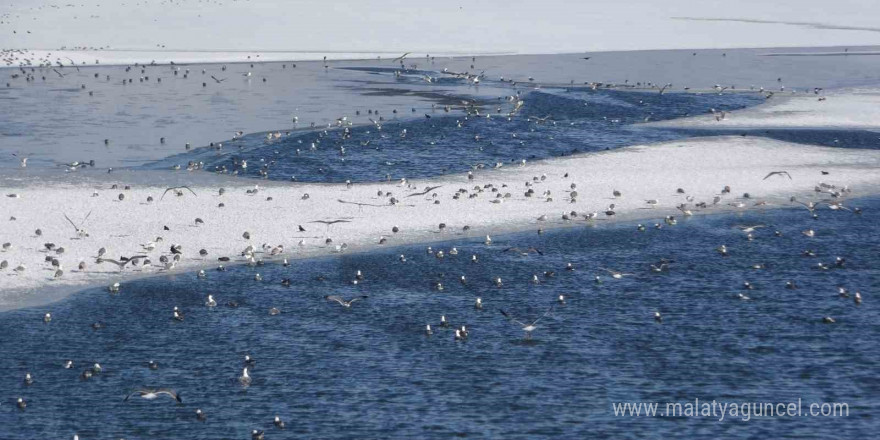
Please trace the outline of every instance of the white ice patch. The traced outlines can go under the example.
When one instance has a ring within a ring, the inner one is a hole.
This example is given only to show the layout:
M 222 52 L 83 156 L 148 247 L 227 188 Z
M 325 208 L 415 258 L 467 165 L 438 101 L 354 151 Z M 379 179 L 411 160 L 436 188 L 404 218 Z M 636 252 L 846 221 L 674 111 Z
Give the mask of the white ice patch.
M 785 93 L 777 93 L 764 104 L 739 111 L 727 112 L 721 120 L 711 114 L 652 123 L 651 126 L 685 128 L 704 128 L 708 129 L 723 128 L 825 128 L 848 129 L 880 129 L 880 89 L 855 89 L 816 94 L 800 92 L 793 96 Z
M 183 257 L 170 274 L 218 266 L 217 257 L 229 256 L 232 264 L 245 262 L 240 254 L 249 244 L 258 249 L 257 257 L 268 261 L 331 254 L 344 242 L 350 251 L 380 248 L 379 239 L 386 236 L 388 246 L 462 238 L 462 226 L 470 225 L 469 235 L 480 237 L 509 231 L 569 226 L 583 227 L 608 221 L 604 213 L 610 203 L 616 204 L 614 219 L 661 219 L 666 215 L 681 215 L 674 207 L 690 197 L 710 204 L 726 184 L 732 189 L 716 206 L 694 213 L 711 213 L 792 205 L 787 200 L 792 194 L 803 200 L 822 200 L 829 196 L 812 190 L 820 182 L 853 188 L 853 197 L 880 193 L 880 150 L 842 149 L 806 146 L 754 137 L 733 136 L 695 139 L 560 158 L 475 173 L 474 181 L 460 174 L 413 182 L 413 190 L 394 182 L 353 185 L 350 189 L 343 184 L 294 184 L 236 179 L 192 186 L 198 197 L 184 190 L 182 197 L 170 193 L 159 200 L 166 187 L 134 185 L 131 190 L 110 190 L 110 184 L 138 174 L 110 174 L 99 182 L 47 181 L 38 185 L 0 187 L 1 241 L 12 244 L 0 257 L 10 265 L 0 273 L 0 310 L 46 303 L 89 285 L 124 284 L 133 278 L 166 273 L 159 263 L 160 255 L 171 256 L 170 245 L 181 244 Z M 112 263 L 96 264 L 95 257 L 100 247 L 107 247 L 107 258 L 147 254 L 153 262 L 151 267 L 119 270 Z M 80 225 L 90 236 L 81 239 L 63 214 L 78 222 L 91 210 L 91 217 Z M 65 274 L 53 279 L 54 270 L 44 259 L 49 254 L 61 260 Z M 284 245 L 284 253 L 272 257 L 259 251 L 262 244 Z M 46 241 L 66 249 L 62 255 L 44 251 Z M 787 170 L 793 179 L 778 176 L 762 180 L 769 171 Z M 401 202 L 393 207 L 378 191 L 390 192 Z M 500 192 L 485 190 L 474 198 L 467 197 L 491 182 Z M 525 182 L 534 182 L 535 196 L 525 197 Z M 442 186 L 421 196 L 406 196 L 437 184 Z M 349 221 L 328 226 L 313 221 L 336 219 Z M 577 211 L 578 217 L 569 222 L 562 221 L 562 214 Z M 582 215 L 598 211 L 598 221 L 586 221 Z M 149 252 L 140 245 L 164 238 Z M 576 203 L 570 202 L 571 183 L 577 184 Z M 246 193 L 258 183 L 266 186 L 254 195 Z M 452 197 L 461 187 L 468 191 L 456 200 Z M 655 208 L 645 203 L 651 198 L 659 201 Z M 76 268 L 81 260 L 87 263 L 84 272 Z M 198 255 L 201 248 L 209 253 L 204 259 Z M 12 272 L 20 263 L 28 269 Z M 226 188 L 225 194 L 217 195 L 220 185 Z M 379 206 L 346 204 L 338 200 Z M 552 201 L 540 195 L 549 190 Z M 449 227 L 438 233 L 441 221 Z M 399 226 L 400 233 L 392 234 L 392 226 Z M 308 232 L 298 232 L 297 225 L 303 225 Z M 615 189 L 623 196 L 611 198 Z M 15 192 L 20 198 L 4 197 Z M 769 205 L 755 207 L 760 200 Z M 748 191 L 751 199 L 740 198 Z M 536 220 L 546 214 L 547 221 Z

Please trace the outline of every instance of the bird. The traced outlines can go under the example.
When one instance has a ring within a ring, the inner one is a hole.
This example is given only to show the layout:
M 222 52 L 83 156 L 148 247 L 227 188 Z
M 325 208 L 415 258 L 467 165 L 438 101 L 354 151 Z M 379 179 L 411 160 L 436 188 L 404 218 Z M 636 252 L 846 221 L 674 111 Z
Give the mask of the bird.
M 539 317 L 533 321 L 529 323 L 524 323 L 516 319 L 510 314 L 502 309 L 499 309 L 500 313 L 506 318 L 511 321 L 521 326 L 522 329 L 525 333 L 525 339 L 531 339 L 531 333 L 537 329 L 537 323 L 542 319 L 550 314 L 553 310 L 555 306 L 551 306 L 546 312 Z
M 280 429 L 284 429 L 285 428 L 285 424 L 283 420 L 278 416 L 276 415 L 273 422 L 276 428 Z
M 128 394 L 123 401 L 128 401 L 133 396 L 140 397 L 147 400 L 154 400 L 161 396 L 167 396 L 173 399 L 179 403 L 183 403 L 180 394 L 174 390 L 169 388 L 160 388 L 156 389 L 152 388 L 140 388 Z
M 241 385 L 246 387 L 250 385 L 252 381 L 252 379 L 248 372 L 248 367 L 244 367 L 242 371 L 242 375 L 238 378 L 238 381 Z
M 185 186 L 174 187 L 170 187 L 165 190 L 160 198 L 160 202 L 168 192 L 173 191 L 174 191 L 175 195 L 181 196 L 184 194 L 182 190 L 182 189 L 186 189 L 190 191 L 191 193 L 197 197 L 197 195 L 192 189 L 187 186 L 183 185 Z
M 630 273 L 627 273 L 616 271 L 609 269 L 600 267 L 599 269 L 607 272 L 611 274 L 612 278 L 619 279 L 623 278 L 625 276 L 629 276 L 634 274 Z
M 20 162 L 20 168 L 26 168 L 27 166 L 28 157 L 20 157 L 17 154 L 13 153 L 12 154 L 13 156 L 18 157 L 19 157 Z
M 439 186 L 425 187 L 427 188 L 423 191 L 407 195 L 407 197 L 411 197 L 415 196 L 424 195 L 438 188 L 442 187 L 442 185 L 437 185 Z
M 757 229 L 766 227 L 765 225 L 761 224 L 757 225 L 747 226 L 743 225 L 737 226 L 735 227 L 737 228 L 744 232 L 748 234 L 753 232 Z
M 131 264 L 132 266 L 136 265 L 138 260 L 145 259 L 149 257 L 145 255 L 136 255 L 131 257 L 122 257 L 120 261 L 112 259 L 101 258 L 97 258 L 96 261 L 97 264 L 108 263 L 116 264 L 120 271 L 123 270 L 126 265 Z
M 773 171 L 769 173 L 761 180 L 765 180 L 774 175 L 786 176 L 791 180 L 793 179 L 792 178 L 790 174 L 786 171 Z
M 78 237 L 88 237 L 89 235 L 85 230 L 78 226 L 65 214 L 64 215 L 65 219 L 75 228 L 76 233 Z M 83 218 L 82 224 L 84 224 L 91 214 L 92 211 L 89 211 L 89 212 L 84 219 Z
M 341 305 L 346 308 L 350 308 L 354 302 L 364 299 L 368 298 L 368 296 L 364 295 L 353 298 L 349 300 L 345 300 L 339 296 L 333 295 L 328 295 L 324 296 L 325 300 L 339 303 Z

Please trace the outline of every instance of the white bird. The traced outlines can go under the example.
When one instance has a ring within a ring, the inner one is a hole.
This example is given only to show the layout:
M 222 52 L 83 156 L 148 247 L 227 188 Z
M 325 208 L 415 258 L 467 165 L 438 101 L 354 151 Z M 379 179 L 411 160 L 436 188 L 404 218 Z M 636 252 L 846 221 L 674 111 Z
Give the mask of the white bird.
M 206 306 L 209 307 L 215 307 L 217 304 L 215 300 L 212 295 L 209 294 L 205 303 Z
M 345 300 L 339 296 L 333 295 L 328 295 L 323 298 L 329 301 L 334 301 L 346 308 L 350 308 L 352 304 L 357 301 L 362 299 L 366 299 L 368 296 L 365 295 L 352 298 L 351 300 Z
M 182 404 L 182 400 L 178 392 L 168 388 L 160 388 L 156 389 L 148 388 L 142 388 L 134 391 L 125 397 L 124 401 L 128 401 L 133 395 L 148 400 L 153 400 L 163 395 L 170 397 Z
M 499 309 L 502 315 L 511 321 L 521 326 L 523 331 L 525 332 L 525 339 L 531 339 L 531 333 L 537 329 L 537 323 L 552 312 L 554 308 L 552 305 L 545 313 L 533 321 L 529 323 L 524 323 L 516 319 L 511 315 L 506 312 L 502 309 Z
M 238 379 L 238 380 L 241 385 L 246 387 L 250 385 L 253 379 L 249 376 L 247 367 L 246 366 L 243 370 L 242 374 Z
M 739 229 L 745 233 L 751 233 L 755 231 L 756 229 L 766 227 L 765 225 L 761 224 L 757 225 L 749 226 L 735 226 Z
M 629 276 L 634 274 L 630 273 L 625 273 L 605 268 L 598 268 L 611 274 L 612 278 L 619 279 L 623 278 L 625 276 Z

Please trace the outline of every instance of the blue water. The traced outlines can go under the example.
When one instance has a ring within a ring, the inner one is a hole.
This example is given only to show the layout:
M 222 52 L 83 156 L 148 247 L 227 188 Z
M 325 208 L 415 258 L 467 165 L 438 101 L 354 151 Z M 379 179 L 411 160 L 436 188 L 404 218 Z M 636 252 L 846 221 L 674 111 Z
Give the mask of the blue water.
M 435 108 L 414 112 L 409 109 L 397 114 L 371 116 L 382 126 L 368 125 L 342 129 L 284 132 L 282 138 L 267 140 L 265 133 L 252 134 L 236 140 L 224 142 L 222 150 L 202 148 L 190 153 L 174 156 L 146 166 L 153 169 L 201 161 L 207 170 L 280 180 L 293 180 L 311 182 L 360 182 L 402 178 L 422 178 L 466 171 L 477 165 L 492 166 L 496 164 L 546 158 L 691 137 L 697 135 L 690 132 L 644 127 L 640 123 L 706 113 L 711 109 L 729 111 L 764 102 L 760 96 L 749 94 L 698 94 L 617 91 L 574 87 L 570 88 L 526 92 L 520 97 L 525 103 L 516 115 L 508 117 L 512 106 L 503 99 L 474 98 L 468 95 L 439 99 Z M 476 102 L 469 115 L 462 111 L 461 101 L 472 99 Z M 444 107 L 448 101 L 458 105 L 448 113 Z M 379 121 L 379 116 L 391 118 L 387 121 Z M 240 166 L 242 160 L 247 162 L 247 169 Z
M 707 438 L 871 438 L 877 433 L 880 318 L 874 293 L 880 288 L 877 254 L 880 238 L 875 231 L 880 198 L 849 201 L 864 210 L 862 215 L 820 209 L 817 221 L 801 208 L 682 219 L 679 225 L 640 232 L 630 223 L 495 236 L 492 246 L 465 236 L 431 246 L 435 250 L 457 248 L 461 254 L 438 259 L 420 245 L 292 263 L 288 268 L 274 262 L 255 268 L 236 266 L 225 272 L 209 271 L 205 281 L 191 273 L 127 282 L 117 296 L 96 287 L 46 307 L 0 313 L 0 347 L 6 372 L 0 376 L 0 430 L 4 439 L 65 438 L 76 432 L 83 438 L 249 438 L 251 429 L 266 429 L 268 438 L 666 438 L 688 436 Z M 615 418 L 611 403 L 622 401 L 690 402 L 696 399 L 741 402 L 846 402 L 850 417 L 831 419 L 804 417 L 717 421 L 713 418 Z M 172 387 L 181 393 L 183 405 L 167 400 L 121 402 L 129 390 L 139 386 Z M 498 312 L 499 308 L 526 319 L 544 314 L 562 293 L 568 300 L 555 308 L 529 340 Z M 253 384 L 245 390 L 236 381 L 245 353 L 256 359 Z M 452 332 L 438 327 L 441 314 L 471 330 L 468 341 L 454 341 Z M 370 296 L 347 310 L 321 299 L 328 294 Z M 98 361 L 105 370 L 88 381 L 79 380 L 80 372 Z M 862 306 L 836 293 L 838 285 L 863 294 Z M 749 242 L 735 225 L 765 224 Z M 667 273 L 652 273 L 648 265 L 662 258 L 673 260 Z M 504 250 L 511 246 L 539 248 L 543 254 L 520 255 Z M 619 280 L 610 279 L 600 266 L 636 274 Z M 207 294 L 214 294 L 220 306 L 212 310 L 203 305 Z M 272 428 L 275 414 L 288 422 L 285 432 Z M 183 323 L 170 319 L 175 305 L 186 314 Z M 713 250 L 723 243 L 731 249 L 726 259 Z M 36 382 L 27 388 L 22 382 L 25 372 L 31 372 Z M 26 411 L 14 407 L 19 395 L 29 401 Z M 477 295 L 485 302 L 482 312 L 472 308 Z M 351 283 L 358 269 L 366 278 L 356 286 Z M 434 325 L 434 336 L 422 334 L 426 322 Z M 206 412 L 207 422 L 196 421 L 195 409 Z M 40 318 L 49 310 L 55 319 L 47 325 Z M 813 239 L 800 234 L 809 227 L 817 232 Z M 798 290 L 784 289 L 785 281 L 797 282 Z M 66 359 L 74 360 L 74 370 L 61 368 Z M 837 256 L 846 258 L 844 267 L 833 267 Z M 149 359 L 160 363 L 156 371 L 146 368 Z M 654 322 L 653 312 L 662 312 L 663 324 Z M 819 262 L 831 264 L 829 271 L 816 269 Z M 838 323 L 822 324 L 824 316 L 832 316 Z M 267 313 L 274 306 L 283 312 L 275 317 Z M 493 277 L 502 277 L 503 287 L 495 287 Z M 757 289 L 742 290 L 744 280 Z M 810 248 L 816 257 L 801 255 Z
M 626 223 L 496 236 L 491 247 L 476 238 L 452 235 L 432 248 L 461 253 L 438 260 L 419 245 L 305 261 L 208 272 L 205 281 L 190 273 L 127 282 L 117 296 L 95 287 L 50 305 L 0 313 L 0 346 L 6 373 L 0 376 L 0 439 L 79 438 L 249 438 L 251 429 L 266 429 L 268 438 L 620 438 L 721 437 L 870 438 L 878 430 L 878 313 L 872 293 L 880 287 L 875 226 L 880 198 L 847 201 L 865 214 L 820 210 L 816 221 L 801 208 L 680 219 L 680 225 L 642 231 Z M 845 59 L 762 57 L 759 50 L 735 50 L 722 57 L 718 51 L 667 51 L 596 54 L 588 65 L 578 55 L 482 57 L 473 69 L 489 72 L 478 88 L 438 70 L 468 71 L 471 59 L 440 60 L 419 70 L 398 71 L 384 62 L 344 62 L 325 70 L 320 63 L 302 63 L 296 70 L 272 64 L 191 67 L 192 79 L 173 76 L 167 67 L 150 67 L 146 72 L 165 81 L 119 85 L 118 79 L 133 76 L 119 67 L 98 67 L 0 90 L 0 98 L 15 103 L 0 119 L 0 151 L 32 154 L 31 167 L 62 173 L 58 163 L 96 158 L 100 166 L 160 168 L 197 161 L 251 178 L 330 182 L 432 177 L 487 166 L 694 137 L 737 134 L 836 147 L 878 148 L 880 133 L 816 129 L 763 130 L 653 128 L 640 123 L 758 105 L 764 98 L 748 93 L 678 93 L 683 87 L 708 88 L 713 84 L 773 86 L 834 88 L 876 84 L 877 56 Z M 615 402 L 692 402 L 695 398 L 731 402 L 843 402 L 849 404 L 849 418 L 765 418 L 745 422 L 735 418 L 621 418 L 611 410 Z M 677 82 L 673 93 L 584 88 L 584 80 L 634 84 Z M 121 401 L 130 390 L 142 386 L 176 388 L 184 401 Z M 526 321 L 553 307 L 530 341 L 497 310 L 503 309 Z M 255 357 L 252 386 L 244 389 L 236 382 L 245 353 Z M 468 341 L 455 341 L 451 330 L 439 328 L 440 315 L 471 330 Z M 369 295 L 348 310 L 322 299 L 329 295 Z M 316 129 L 345 114 L 356 124 L 344 137 L 342 128 Z M 232 131 L 280 130 L 283 138 L 267 142 L 264 131 L 229 140 Z M 749 242 L 735 225 L 768 224 Z M 837 295 L 838 285 L 862 292 L 863 305 Z M 201 68 L 230 80 L 202 87 Z M 508 120 L 512 104 L 503 97 L 519 93 L 526 105 Z M 648 267 L 662 258 L 673 260 L 667 273 L 652 273 Z M 105 370 L 87 381 L 78 377 L 95 361 Z M 632 272 L 636 275 L 614 281 L 600 267 Z M 515 246 L 543 251 L 522 256 L 504 249 Z M 285 432 L 272 428 L 275 414 L 288 422 Z M 240 80 L 240 73 L 250 71 L 268 82 Z M 170 319 L 175 305 L 187 315 L 182 323 Z M 216 310 L 203 306 L 208 293 L 218 298 Z M 168 179 L 197 179 L 190 173 L 166 173 Z M 731 249 L 726 259 L 713 250 L 722 243 Z M 17 396 L 28 400 L 24 412 L 14 407 Z M 195 149 L 169 158 L 189 141 Z M 33 386 L 22 384 L 26 371 L 35 376 Z M 497 77 L 516 74 L 517 87 Z M 472 308 L 476 296 L 485 302 L 482 312 Z M 359 269 L 366 278 L 355 286 L 351 282 Z M 199 148 L 212 139 L 224 149 Z M 818 231 L 814 239 L 799 233 L 809 227 Z M 195 420 L 197 407 L 208 416 L 204 423 Z M 435 328 L 433 337 L 422 334 L 427 322 Z M 43 108 L 41 112 L 16 112 L 13 108 Z M 846 259 L 845 267 L 833 267 L 837 255 Z M 797 282 L 799 290 L 784 289 L 785 281 Z M 55 318 L 47 325 L 40 320 L 47 311 Z M 381 119 L 381 131 L 366 118 Z M 744 280 L 758 288 L 743 291 Z

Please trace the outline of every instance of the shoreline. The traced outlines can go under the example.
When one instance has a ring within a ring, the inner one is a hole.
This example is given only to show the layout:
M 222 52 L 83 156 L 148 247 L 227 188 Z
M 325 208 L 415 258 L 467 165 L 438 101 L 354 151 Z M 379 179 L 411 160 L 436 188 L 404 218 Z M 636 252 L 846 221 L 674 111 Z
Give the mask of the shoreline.
M 164 62 L 156 62 L 155 65 L 186 64 L 232 64 L 253 62 L 300 62 L 322 61 L 322 57 L 311 58 L 310 55 L 361 55 L 361 57 L 343 57 L 327 61 L 352 61 L 375 60 L 377 56 L 390 56 L 403 54 L 407 50 L 391 51 L 297 50 L 195 49 L 140 49 L 134 48 L 112 49 L 53 49 L 31 48 L 10 48 L 6 50 L 46 54 L 55 53 L 83 56 L 76 61 L 87 61 L 77 67 L 95 66 L 93 56 L 85 57 L 91 54 L 121 53 L 186 54 L 204 54 L 231 55 L 212 60 L 204 59 L 188 61 L 177 61 L 169 58 Z M 639 49 L 621 49 L 589 50 L 581 52 L 524 52 L 505 50 L 487 52 L 473 51 L 465 51 L 461 52 L 444 50 L 430 51 L 409 50 L 414 53 L 434 54 L 433 57 L 449 58 L 479 56 L 484 57 L 509 56 L 577 56 L 584 54 L 599 54 L 637 52 L 753 50 L 758 51 L 787 50 L 798 50 L 803 52 L 788 52 L 757 54 L 759 56 L 828 56 L 861 55 L 880 55 L 879 45 L 837 45 L 819 46 L 773 45 L 769 46 L 678 47 Z M 236 60 L 231 54 L 269 55 L 284 54 L 308 55 L 305 57 L 283 58 L 275 57 L 267 61 L 265 58 L 257 59 Z M 134 64 L 132 60 L 97 63 L 101 66 L 117 66 Z M 835 52 L 830 49 L 850 49 L 848 48 L 863 49 L 850 52 Z M 0 68 L 17 68 L 20 66 L 0 66 Z M 809 52 L 823 50 L 825 52 Z M 414 55 L 413 59 L 420 58 Z
M 10 266 L 0 275 L 10 282 L 0 301 L 0 311 L 44 305 L 93 287 L 126 281 L 166 273 L 152 266 L 148 272 L 117 271 L 112 265 L 97 266 L 93 260 L 98 247 L 107 246 L 107 257 L 141 254 L 139 245 L 163 236 L 155 251 L 145 253 L 156 263 L 172 243 L 182 244 L 184 257 L 170 273 L 190 272 L 218 266 L 217 256 L 230 256 L 229 265 L 245 263 L 238 255 L 247 245 L 284 245 L 283 257 L 296 259 L 332 255 L 336 245 L 347 243 L 346 253 L 368 251 L 379 248 L 519 232 L 535 228 L 575 227 L 595 223 L 615 223 L 682 215 L 674 206 L 685 201 L 685 195 L 675 195 L 676 187 L 686 188 L 686 194 L 710 203 L 725 184 L 734 188 L 718 207 L 701 211 L 694 209 L 694 215 L 737 212 L 751 208 L 751 204 L 760 200 L 770 204 L 759 209 L 789 206 L 788 196 L 810 201 L 818 181 L 854 186 L 856 198 L 880 194 L 880 151 L 807 146 L 765 139 L 732 136 L 694 139 L 647 146 L 643 145 L 533 162 L 523 166 L 478 171 L 471 182 L 463 173 L 420 180 L 411 189 L 394 182 L 365 183 L 346 188 L 345 184 L 294 183 L 201 176 L 192 184 L 194 175 L 186 172 L 138 172 L 79 177 L 36 186 L 14 186 L 0 180 L 4 194 L 19 193 L 21 198 L 3 197 L 0 207 L 18 220 L 6 222 L 12 249 L 0 255 Z M 158 201 L 165 186 L 138 186 L 137 177 L 169 176 L 170 181 L 189 183 L 199 196 L 166 197 Z M 66 273 L 58 280 L 53 280 L 51 267 L 44 261 L 43 242 L 53 242 L 68 249 L 60 258 Z M 81 240 L 72 238 L 73 230 L 61 213 L 79 222 L 90 210 L 94 213 L 84 227 L 92 236 Z M 613 220 L 586 221 L 582 214 L 604 211 L 609 203 L 617 204 Z M 787 169 L 795 178 L 760 180 L 769 170 Z M 436 200 L 428 196 L 406 197 L 428 186 L 438 186 Z M 524 197 L 524 182 L 543 175 L 548 179 L 533 181 L 534 197 Z M 349 222 L 325 228 L 313 221 L 346 218 Z M 390 207 L 387 197 L 377 197 L 377 191 L 392 192 L 402 203 Z M 121 183 L 131 179 L 132 190 L 109 190 L 110 182 Z M 577 203 L 570 203 L 566 195 L 571 183 L 577 183 Z M 577 211 L 578 218 L 567 223 L 559 218 L 570 211 Z M 383 207 L 360 206 L 338 203 L 340 199 L 350 202 L 377 204 Z M 657 208 L 648 208 L 644 201 L 655 197 L 661 201 Z M 12 269 L 24 262 L 28 269 L 14 276 Z M 469 190 L 457 200 L 451 198 L 461 187 Z M 198 248 L 208 249 L 207 259 L 198 259 Z M 88 264 L 84 273 L 74 270 L 81 260 Z M 449 224 L 447 232 L 437 233 L 440 221 Z M 611 198 L 612 189 L 623 191 L 623 198 Z M 553 201 L 549 202 L 539 195 L 549 189 Z M 257 185 L 261 188 L 257 196 L 245 193 Z M 465 225 L 472 227 L 466 234 L 454 235 Z M 216 195 L 221 184 L 228 190 L 224 196 Z M 197 227 L 192 223 L 196 216 L 206 223 Z M 252 240 L 240 238 L 243 231 L 250 231 Z M 474 198 L 467 197 L 477 188 L 484 189 Z M 44 233 L 38 238 L 32 231 L 38 226 Z M 740 199 L 744 191 L 751 193 L 751 200 Z M 334 240 L 329 247 L 323 243 L 327 235 Z M 299 223 L 309 232 L 294 232 Z M 747 203 L 739 209 L 725 203 Z M 393 235 L 391 226 L 400 226 L 401 232 Z M 388 245 L 378 245 L 380 237 L 386 237 Z M 509 199 L 495 196 L 510 191 Z M 118 192 L 126 195 L 123 201 L 116 200 Z M 144 202 L 149 194 L 156 199 L 151 203 Z M 535 220 L 545 214 L 548 221 Z M 228 206 L 218 209 L 220 200 Z M 831 171 L 824 177 L 818 171 Z

